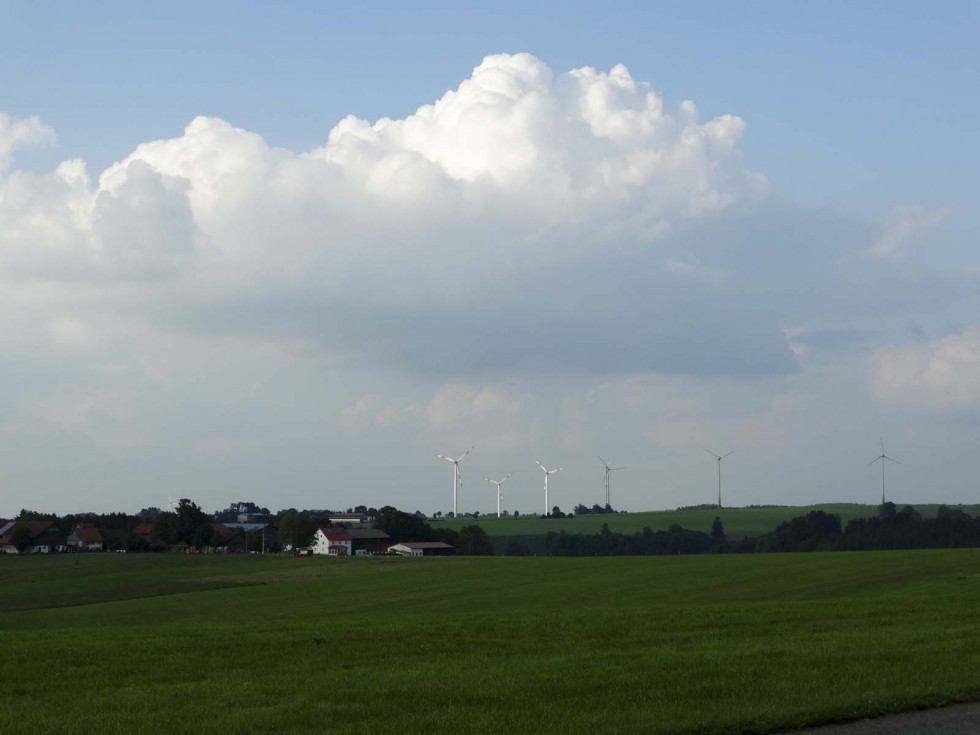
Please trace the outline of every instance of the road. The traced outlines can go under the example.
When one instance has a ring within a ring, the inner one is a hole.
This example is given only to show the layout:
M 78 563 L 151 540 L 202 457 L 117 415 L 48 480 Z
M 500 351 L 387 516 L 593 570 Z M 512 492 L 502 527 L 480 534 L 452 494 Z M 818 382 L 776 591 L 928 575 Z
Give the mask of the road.
M 916 712 L 893 715 L 843 724 L 794 731 L 782 735 L 975 735 L 980 732 L 980 703 L 969 703 Z

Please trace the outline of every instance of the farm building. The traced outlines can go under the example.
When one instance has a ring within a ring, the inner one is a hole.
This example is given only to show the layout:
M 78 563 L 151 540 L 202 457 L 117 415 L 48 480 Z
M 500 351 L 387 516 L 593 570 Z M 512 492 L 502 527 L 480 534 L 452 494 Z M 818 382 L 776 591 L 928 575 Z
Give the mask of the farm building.
M 399 555 L 416 557 L 419 556 L 428 556 L 451 555 L 455 554 L 455 549 L 452 545 L 442 542 L 402 542 L 389 547 L 388 551 Z
M 328 520 L 332 523 L 365 523 L 370 521 L 371 519 L 364 514 L 360 513 L 331 513 Z
M 346 533 L 351 537 L 352 553 L 356 556 L 368 555 L 378 553 L 386 553 L 391 543 L 391 537 L 386 533 L 379 529 L 346 529 Z
M 11 554 L 23 553 L 28 554 L 43 554 L 68 551 L 66 536 L 57 525 L 50 521 L 22 521 L 9 522 L 5 527 L 5 532 L 0 538 L 0 552 Z M 27 544 L 22 552 L 18 548 L 20 540 Z
M 347 529 L 328 527 L 320 527 L 314 536 L 313 553 L 318 555 L 347 556 L 352 555 L 352 539 Z
M 103 537 L 96 527 L 90 523 L 78 523 L 67 538 L 67 545 L 78 551 L 104 551 L 106 547 Z

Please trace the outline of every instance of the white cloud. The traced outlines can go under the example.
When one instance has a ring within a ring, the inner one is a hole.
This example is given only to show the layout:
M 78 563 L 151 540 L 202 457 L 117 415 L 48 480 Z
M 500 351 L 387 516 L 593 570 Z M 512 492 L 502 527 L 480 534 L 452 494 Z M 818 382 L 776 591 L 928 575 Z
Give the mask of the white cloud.
M 0 174 L 11 164 L 13 151 L 18 148 L 24 148 L 55 145 L 56 141 L 54 130 L 36 117 L 31 117 L 26 119 L 14 118 L 0 110 Z
M 881 402 L 915 407 L 936 411 L 980 409 L 980 327 L 972 327 L 941 339 L 921 344 L 882 348 L 873 355 L 875 374 L 873 388 L 875 397 Z

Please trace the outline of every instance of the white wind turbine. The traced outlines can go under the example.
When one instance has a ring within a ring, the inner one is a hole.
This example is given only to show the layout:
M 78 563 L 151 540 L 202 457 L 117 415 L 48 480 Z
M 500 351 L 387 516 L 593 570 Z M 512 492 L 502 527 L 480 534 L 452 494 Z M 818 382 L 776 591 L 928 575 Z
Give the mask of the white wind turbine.
M 549 480 L 549 476 L 557 473 L 563 470 L 563 467 L 559 467 L 555 469 L 549 470 L 542 465 L 538 460 L 536 464 L 541 468 L 544 473 L 544 484 L 545 506 L 545 515 L 547 515 L 551 512 L 549 508 L 548 498 Z
M 474 444 L 462 454 L 459 458 L 455 459 L 440 454 L 436 454 L 437 458 L 451 462 L 454 468 L 453 481 L 453 514 L 455 518 L 458 514 L 457 508 L 458 490 L 462 483 L 461 476 L 459 470 L 459 462 L 475 448 Z
M 610 478 L 609 476 L 611 472 L 627 468 L 625 466 L 615 467 L 610 466 L 601 456 L 599 458 L 604 467 L 604 477 L 605 501 L 607 507 L 611 507 L 610 484 Z
M 885 496 L 885 460 L 890 461 L 896 464 L 900 464 L 898 461 L 886 455 L 883 446 L 883 439 L 880 437 L 881 454 L 870 462 L 869 461 L 869 466 L 875 462 L 881 461 L 882 477 L 882 504 L 886 503 Z
M 179 505 L 178 503 L 174 501 L 172 497 L 168 494 L 168 499 L 167 512 L 175 512 Z
M 501 515 L 501 491 L 500 486 L 510 477 L 512 473 L 508 473 L 502 480 L 498 481 L 490 480 L 489 478 L 485 478 L 487 482 L 491 484 L 496 486 L 497 494 L 497 517 L 499 518 Z
M 735 449 L 731 450 L 726 453 L 719 455 L 709 449 L 702 447 L 706 452 L 713 456 L 717 460 L 718 472 L 718 509 L 721 509 L 722 505 L 721 486 L 721 461 L 735 452 Z

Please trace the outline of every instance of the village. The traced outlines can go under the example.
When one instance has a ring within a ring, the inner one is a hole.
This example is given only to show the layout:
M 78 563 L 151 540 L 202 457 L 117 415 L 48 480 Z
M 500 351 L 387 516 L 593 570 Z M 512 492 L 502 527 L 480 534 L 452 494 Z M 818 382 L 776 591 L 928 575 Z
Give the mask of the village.
M 234 554 L 251 553 L 291 553 L 297 556 L 359 557 L 377 555 L 396 555 L 410 557 L 454 555 L 456 550 L 453 545 L 440 541 L 396 541 L 382 529 L 368 527 L 373 518 L 361 513 L 337 513 L 329 515 L 329 525 L 319 526 L 307 546 L 280 543 L 279 527 L 262 516 L 241 513 L 234 522 L 211 522 L 204 525 L 198 535 L 201 544 L 168 543 L 153 535 L 153 522 L 140 522 L 131 529 L 131 537 L 139 542 L 135 549 L 143 551 L 164 551 L 176 553 Z M 55 520 L 0 520 L 0 553 L 19 555 L 39 554 L 92 553 L 115 551 L 124 553 L 132 549 L 112 547 L 95 524 L 88 522 L 78 522 L 67 533 Z

